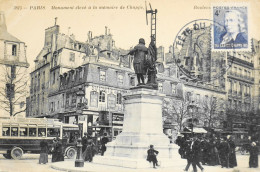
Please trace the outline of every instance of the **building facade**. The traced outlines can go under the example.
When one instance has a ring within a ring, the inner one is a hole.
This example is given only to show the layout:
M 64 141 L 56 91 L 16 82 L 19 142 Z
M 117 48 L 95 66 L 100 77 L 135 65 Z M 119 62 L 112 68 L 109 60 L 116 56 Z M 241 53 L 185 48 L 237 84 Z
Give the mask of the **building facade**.
M 226 54 L 228 55 L 227 59 L 230 64 L 232 60 L 232 64 L 230 68 L 227 72 L 227 103 L 228 129 L 232 131 L 247 132 L 248 128 L 246 119 L 248 114 L 245 112 L 253 112 L 254 107 L 253 102 L 253 93 L 255 80 L 254 73 L 254 66 L 252 52 L 234 52 Z
M 57 118 L 66 123 L 73 123 L 77 124 L 82 123 L 84 132 L 89 132 L 94 136 L 99 136 L 106 132 L 114 139 L 122 130 L 124 114 L 123 99 L 123 94 L 127 92 L 132 87 L 137 83 L 132 64 L 131 57 L 123 57 L 119 54 L 126 54 L 128 51 L 116 47 L 109 29 L 105 26 L 105 34 L 93 37 L 92 32 L 88 32 L 88 40 L 84 43 L 77 41 L 73 35 L 68 36 L 59 32 L 59 26 L 55 25 L 45 30 L 45 41 L 43 49 L 36 58 L 35 63 L 35 69 L 31 74 L 31 94 L 28 100 L 32 103 L 26 116 L 35 117 L 44 117 Z M 175 99 L 181 99 L 183 94 L 182 85 L 177 78 L 177 68 L 168 68 L 162 63 L 158 63 L 158 81 L 159 91 Z M 165 132 L 171 135 L 173 127 L 172 121 L 169 117 L 165 117 Z M 160 58 L 163 59 L 163 48 L 161 47 Z

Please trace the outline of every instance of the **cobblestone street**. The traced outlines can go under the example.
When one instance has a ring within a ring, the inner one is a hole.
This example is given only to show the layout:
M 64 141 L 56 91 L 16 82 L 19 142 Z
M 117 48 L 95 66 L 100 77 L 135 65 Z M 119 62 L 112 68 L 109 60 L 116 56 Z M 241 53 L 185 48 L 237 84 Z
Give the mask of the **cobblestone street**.
M 170 168 L 166 168 L 160 167 L 156 169 L 150 168 L 152 169 L 133 169 L 102 165 L 91 163 L 85 163 L 83 168 L 74 168 L 74 161 L 66 158 L 64 162 L 50 163 L 46 165 L 38 165 L 38 159 L 39 155 L 25 154 L 21 160 L 8 160 L 1 156 L 0 157 L 0 172 L 35 172 L 35 169 L 37 169 L 37 172 L 44 172 L 67 171 L 94 171 L 98 172 L 103 171 L 109 172 L 107 171 L 121 171 L 125 172 L 132 171 L 139 171 L 143 172 L 150 171 L 158 171 L 165 172 L 169 171 L 176 172 L 182 172 L 186 164 L 186 160 L 182 160 L 177 154 L 176 161 L 176 165 Z M 204 166 L 206 172 L 239 172 L 235 170 L 238 170 L 241 172 L 258 172 L 260 168 L 254 169 L 248 168 L 248 163 L 249 155 L 243 155 L 237 154 L 238 167 L 233 169 L 223 169 L 219 166 Z M 189 171 L 192 172 L 192 167 L 190 167 Z M 51 156 L 49 156 L 49 163 L 51 160 Z

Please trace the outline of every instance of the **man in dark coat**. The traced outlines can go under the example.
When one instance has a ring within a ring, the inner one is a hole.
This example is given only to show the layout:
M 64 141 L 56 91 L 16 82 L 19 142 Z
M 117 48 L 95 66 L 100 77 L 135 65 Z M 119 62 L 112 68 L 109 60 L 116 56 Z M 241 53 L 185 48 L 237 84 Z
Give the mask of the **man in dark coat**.
M 198 166 L 201 170 L 202 171 L 205 169 L 200 165 L 199 160 L 200 160 L 199 156 L 200 152 L 200 141 L 196 138 L 198 137 L 194 136 L 194 141 L 192 141 L 191 146 L 191 159 L 193 168 L 193 172 L 197 172 L 197 170 L 196 166 Z
M 49 150 L 48 143 L 46 140 L 42 140 L 40 143 L 41 152 L 40 153 L 39 164 L 43 163 L 44 164 L 48 163 L 48 154 Z
M 216 141 L 212 138 L 209 143 L 209 156 L 210 154 L 209 159 L 209 165 L 216 166 L 214 165 L 218 165 L 220 164 L 219 162 L 218 151 L 216 147 Z
M 224 168 L 224 167 L 228 168 L 229 164 L 228 166 L 229 162 L 228 163 L 229 155 L 229 145 L 226 140 L 226 138 L 221 138 L 221 139 L 218 149 L 221 163 L 221 167 Z
M 209 143 L 207 139 L 202 139 L 201 144 L 201 155 L 202 153 L 201 161 L 203 165 L 208 164 L 209 158 Z
M 142 38 L 139 39 L 139 44 L 134 47 L 134 49 L 130 50 L 131 51 L 127 54 L 125 55 L 129 55 L 129 54 L 134 56 L 133 64 L 135 72 L 137 75 L 138 85 L 144 85 L 144 76 L 146 73 L 145 60 L 146 62 L 146 56 L 148 53 L 148 49 L 145 45 L 145 40 Z M 141 82 L 142 80 L 142 84 Z
M 259 153 L 258 147 L 257 147 L 255 142 L 252 142 L 252 145 L 250 149 L 249 165 L 250 168 L 257 168 L 258 166 L 258 151 Z
M 183 158 L 186 158 L 187 160 L 187 164 L 184 170 L 184 171 L 188 171 L 189 168 L 192 162 L 191 148 L 192 138 L 191 141 L 188 137 L 187 139 L 184 143 L 184 153 Z
M 56 148 L 57 150 L 57 141 L 55 137 L 53 140 L 53 142 L 51 151 L 52 157 L 52 162 L 57 162 L 58 157 L 57 152 Z
M 157 168 L 155 167 L 159 165 L 158 164 L 157 157 L 155 156 L 157 156 L 159 152 L 158 151 L 154 149 L 153 145 L 150 145 L 150 149 L 148 150 L 147 151 L 147 161 L 152 162 L 153 162 L 153 168 Z
M 87 132 L 84 132 L 84 136 L 82 138 L 82 152 L 84 152 L 86 150 L 88 142 Z
M 103 156 L 105 151 L 106 151 L 106 144 L 108 143 L 109 139 L 107 137 L 107 133 L 104 133 L 104 135 L 101 140 L 101 156 Z
M 60 161 L 64 161 L 64 158 L 63 145 L 60 139 L 57 137 L 56 140 L 57 140 L 56 149 L 57 157 L 57 161 L 55 162 Z
M 184 155 L 184 150 L 185 140 L 183 136 L 184 135 L 179 135 L 176 140 L 175 143 L 180 147 L 178 151 L 181 156 L 181 158 L 185 158 L 183 157 Z
M 95 144 L 94 144 L 92 139 L 88 139 L 87 147 L 86 148 L 84 152 L 83 153 L 83 157 L 85 161 L 93 162 L 92 161 L 95 153 L 94 148 Z
M 229 167 L 232 168 L 237 166 L 236 154 L 235 150 L 236 146 L 230 135 L 228 135 L 227 138 L 228 140 L 227 141 L 229 145 Z

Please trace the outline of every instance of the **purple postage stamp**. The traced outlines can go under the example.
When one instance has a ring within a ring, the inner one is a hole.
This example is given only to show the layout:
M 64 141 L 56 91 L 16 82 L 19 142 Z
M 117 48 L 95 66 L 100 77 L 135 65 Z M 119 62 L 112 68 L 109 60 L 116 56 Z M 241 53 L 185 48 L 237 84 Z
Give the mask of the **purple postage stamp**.
M 249 21 L 248 10 L 249 6 L 246 4 L 235 5 L 227 4 L 223 4 L 219 5 L 213 5 L 212 8 L 212 15 L 214 24 L 212 36 L 212 48 L 215 50 L 230 50 L 234 49 L 241 50 L 245 50 L 250 48 L 249 27 Z

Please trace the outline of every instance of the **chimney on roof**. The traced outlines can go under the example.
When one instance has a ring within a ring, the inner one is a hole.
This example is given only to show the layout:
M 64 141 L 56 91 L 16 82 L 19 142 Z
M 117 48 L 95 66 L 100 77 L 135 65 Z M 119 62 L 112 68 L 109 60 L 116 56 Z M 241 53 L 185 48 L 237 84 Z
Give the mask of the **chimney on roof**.
M 57 19 L 59 18 L 55 17 L 55 27 L 57 23 Z
M 107 35 L 107 28 L 109 27 L 105 26 L 105 35 Z
M 68 36 L 72 35 L 70 33 L 70 31 L 71 27 L 68 27 Z
M 88 34 L 88 40 L 91 41 L 92 39 L 92 31 L 89 31 Z
M 110 29 L 108 29 L 108 35 L 110 35 Z
M 6 32 L 7 30 L 6 21 L 5 20 L 5 16 L 3 11 L 1 11 L 0 14 L 0 32 Z

